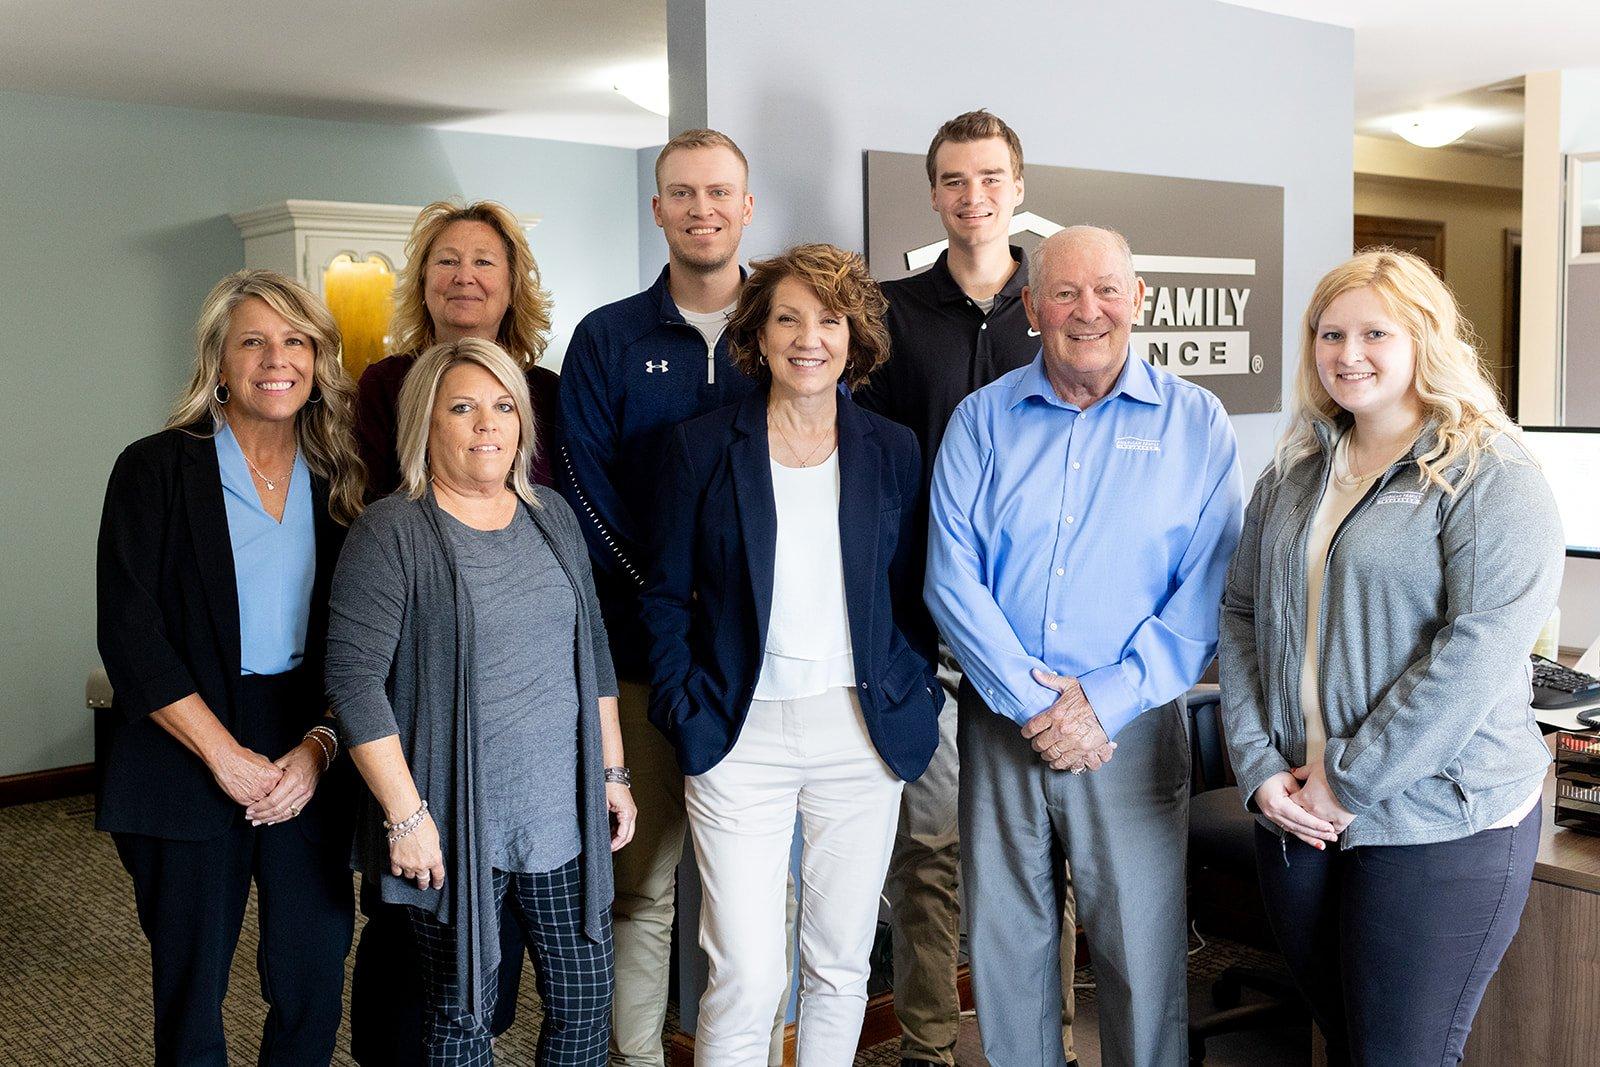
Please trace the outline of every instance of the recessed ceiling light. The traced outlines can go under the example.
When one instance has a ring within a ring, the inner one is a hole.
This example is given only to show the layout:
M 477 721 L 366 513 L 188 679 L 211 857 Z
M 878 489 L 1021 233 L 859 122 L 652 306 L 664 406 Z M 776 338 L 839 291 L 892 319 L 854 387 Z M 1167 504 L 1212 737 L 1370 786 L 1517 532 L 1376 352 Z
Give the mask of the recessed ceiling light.
M 1431 111 L 1401 117 L 1393 120 L 1392 129 L 1405 140 L 1419 147 L 1436 148 L 1445 146 L 1458 140 L 1475 127 L 1475 118 L 1470 112 L 1456 111 Z

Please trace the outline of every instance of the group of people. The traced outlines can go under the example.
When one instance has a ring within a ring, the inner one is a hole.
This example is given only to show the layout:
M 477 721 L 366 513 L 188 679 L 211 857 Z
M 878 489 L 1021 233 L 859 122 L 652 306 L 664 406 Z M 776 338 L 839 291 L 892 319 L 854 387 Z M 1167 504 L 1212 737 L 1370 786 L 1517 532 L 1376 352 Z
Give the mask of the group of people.
M 1008 237 L 1024 189 L 1021 141 L 997 116 L 977 110 L 941 125 L 926 155 L 930 197 L 950 244 L 927 272 L 878 285 L 856 253 L 814 243 L 741 267 L 740 236 L 755 214 L 745 157 L 724 133 L 689 130 L 660 152 L 652 206 L 670 261 L 652 287 L 582 319 L 557 376 L 541 367 L 551 304 L 516 218 L 496 203 L 429 205 L 418 220 L 395 293 L 394 353 L 349 382 L 333 317 L 299 284 L 259 269 L 229 275 L 204 301 L 194 373 L 165 430 L 125 449 L 110 476 L 99 542 L 99 645 L 123 718 L 108 757 L 98 825 L 114 835 L 151 949 L 158 1063 L 225 1064 L 221 1006 L 252 880 L 261 912 L 262 1064 L 326 1064 L 334 1053 L 359 872 L 364 925 L 351 990 L 352 1053 L 361 1064 L 492 1064 L 492 1039 L 512 1024 L 524 956 L 531 957 L 543 1013 L 539 1064 L 662 1065 L 677 868 L 688 836 L 703 884 L 698 936 L 709 965 L 695 1028 L 696 1062 L 719 1067 L 780 1063 L 789 977 L 799 956 L 798 1062 L 807 1067 L 850 1064 L 860 1035 L 881 893 L 890 905 L 896 1006 L 906 1064 L 953 1064 L 963 927 L 986 1058 L 998 1067 L 1071 1064 L 1075 928 L 1083 923 L 1096 969 L 1103 1060 L 1136 1066 L 1187 1062 L 1185 846 L 1190 765 L 1183 696 L 1219 658 L 1228 748 L 1258 832 L 1262 890 L 1274 933 L 1338 1063 L 1458 1062 L 1477 1005 L 1516 928 L 1531 878 L 1547 753 L 1530 713 L 1527 653 L 1559 589 L 1562 537 L 1552 497 L 1490 387 L 1450 292 L 1417 258 L 1390 250 L 1360 254 L 1322 279 L 1306 312 L 1289 428 L 1246 508 L 1233 430 L 1212 393 L 1129 355 L 1145 289 L 1120 234 L 1074 225 L 1024 253 Z M 799 879 L 788 876 L 798 820 Z

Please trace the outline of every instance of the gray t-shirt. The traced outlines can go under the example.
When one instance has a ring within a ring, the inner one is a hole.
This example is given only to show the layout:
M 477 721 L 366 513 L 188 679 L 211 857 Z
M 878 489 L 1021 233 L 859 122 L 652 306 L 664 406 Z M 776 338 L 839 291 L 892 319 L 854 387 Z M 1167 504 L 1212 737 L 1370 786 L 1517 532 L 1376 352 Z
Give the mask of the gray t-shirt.
M 537 873 L 552 870 L 575 858 L 581 849 L 577 810 L 578 702 L 574 650 L 577 596 L 553 552 L 527 513 L 519 506 L 511 523 L 501 530 L 479 531 L 446 516 L 474 616 L 473 682 L 481 782 L 487 807 L 484 822 L 493 867 L 504 871 Z

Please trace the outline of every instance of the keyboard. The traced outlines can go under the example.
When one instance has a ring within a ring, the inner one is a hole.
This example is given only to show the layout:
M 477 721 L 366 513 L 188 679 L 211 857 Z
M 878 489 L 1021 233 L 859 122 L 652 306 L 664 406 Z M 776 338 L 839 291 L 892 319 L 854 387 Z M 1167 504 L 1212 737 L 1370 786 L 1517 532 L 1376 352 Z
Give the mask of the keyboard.
M 1533 655 L 1531 659 L 1533 664 L 1534 707 L 1544 709 L 1558 709 L 1600 701 L 1600 679 L 1574 670 L 1541 656 Z

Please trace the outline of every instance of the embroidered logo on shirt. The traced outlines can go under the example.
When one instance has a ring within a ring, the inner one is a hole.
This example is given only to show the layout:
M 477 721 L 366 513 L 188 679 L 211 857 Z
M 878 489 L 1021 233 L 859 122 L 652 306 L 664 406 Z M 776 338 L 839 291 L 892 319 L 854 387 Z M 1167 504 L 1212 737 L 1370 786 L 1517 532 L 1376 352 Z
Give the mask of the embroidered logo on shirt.
M 1408 490 L 1389 491 L 1374 499 L 1373 504 L 1409 504 L 1414 506 L 1423 503 L 1424 495 L 1421 491 Z
M 668 370 L 668 361 L 662 360 L 660 361 L 646 361 L 645 365 L 647 373 L 653 373 L 659 371 L 665 374 Z
M 1161 448 L 1158 440 L 1145 439 L 1131 436 L 1123 436 L 1115 439 L 1115 445 L 1116 449 L 1135 451 L 1159 453 Z

